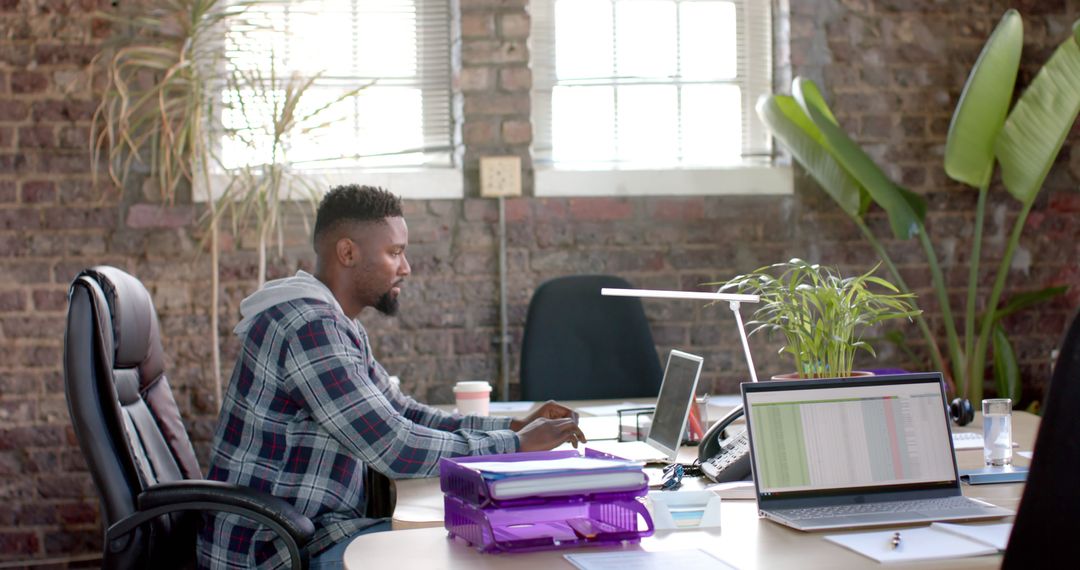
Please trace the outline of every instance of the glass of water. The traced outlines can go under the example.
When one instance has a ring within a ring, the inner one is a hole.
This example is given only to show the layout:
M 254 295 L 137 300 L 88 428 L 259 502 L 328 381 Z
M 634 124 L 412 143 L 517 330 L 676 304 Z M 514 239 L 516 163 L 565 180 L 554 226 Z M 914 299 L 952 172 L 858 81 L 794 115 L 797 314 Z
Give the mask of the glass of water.
M 982 399 L 984 449 L 985 465 L 994 467 L 1011 465 L 1012 459 L 1011 411 L 1012 407 L 1011 399 L 1007 398 Z

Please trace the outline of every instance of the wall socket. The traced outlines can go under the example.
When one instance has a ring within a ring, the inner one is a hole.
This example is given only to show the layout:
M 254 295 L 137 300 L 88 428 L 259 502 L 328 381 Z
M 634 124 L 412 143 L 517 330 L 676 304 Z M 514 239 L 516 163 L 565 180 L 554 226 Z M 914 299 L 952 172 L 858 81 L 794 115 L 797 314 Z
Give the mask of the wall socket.
M 520 196 L 522 192 L 521 175 L 521 159 L 517 156 L 489 156 L 480 158 L 480 196 L 485 197 L 502 197 Z

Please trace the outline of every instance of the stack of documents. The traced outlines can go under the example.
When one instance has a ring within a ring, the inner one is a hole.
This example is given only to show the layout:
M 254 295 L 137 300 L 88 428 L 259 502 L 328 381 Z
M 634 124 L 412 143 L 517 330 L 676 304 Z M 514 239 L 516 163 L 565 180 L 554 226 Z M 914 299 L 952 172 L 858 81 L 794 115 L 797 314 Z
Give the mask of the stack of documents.
M 461 463 L 462 466 L 479 472 L 487 483 L 493 499 L 502 500 L 533 496 L 581 494 L 585 493 L 630 491 L 643 488 L 647 482 L 642 463 L 638 462 L 585 457 L 568 457 L 559 459 L 528 461 L 492 461 Z
M 882 563 L 928 561 L 994 554 L 1005 550 L 1012 527 L 1011 523 L 980 525 L 970 525 L 943 523 L 933 523 L 928 527 L 831 535 L 825 536 L 825 539 Z M 901 536 L 894 547 L 893 537 L 897 534 Z

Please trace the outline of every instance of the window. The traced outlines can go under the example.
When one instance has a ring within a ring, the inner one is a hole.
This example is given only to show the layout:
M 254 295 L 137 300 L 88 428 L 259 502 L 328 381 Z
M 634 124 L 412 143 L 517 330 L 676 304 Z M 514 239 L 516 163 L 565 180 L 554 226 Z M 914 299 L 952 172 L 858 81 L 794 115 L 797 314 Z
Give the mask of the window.
M 758 97 L 771 89 L 771 27 L 768 1 L 754 0 L 533 0 L 534 158 L 539 168 L 579 170 L 662 169 L 716 169 L 757 165 L 768 168 L 771 151 L 770 137 L 752 109 Z
M 242 16 L 228 20 L 225 38 L 225 64 L 229 70 L 259 76 L 263 86 L 273 76 L 275 85 L 258 97 L 253 89 L 225 89 L 222 96 L 227 104 L 221 118 L 223 127 L 242 136 L 222 136 L 219 153 L 225 168 L 266 163 L 274 148 L 273 108 L 282 106 L 291 77 L 315 80 L 302 96 L 295 114 L 301 117 L 326 106 L 315 118 L 298 122 L 280 138 L 292 167 L 315 176 L 341 174 L 355 182 L 355 169 L 364 169 L 364 180 L 379 179 L 379 171 L 452 166 L 452 117 L 450 107 L 450 0 L 266 0 L 252 3 Z M 240 112 L 239 100 L 244 98 L 248 113 Z M 352 90 L 367 85 L 354 96 L 343 97 Z

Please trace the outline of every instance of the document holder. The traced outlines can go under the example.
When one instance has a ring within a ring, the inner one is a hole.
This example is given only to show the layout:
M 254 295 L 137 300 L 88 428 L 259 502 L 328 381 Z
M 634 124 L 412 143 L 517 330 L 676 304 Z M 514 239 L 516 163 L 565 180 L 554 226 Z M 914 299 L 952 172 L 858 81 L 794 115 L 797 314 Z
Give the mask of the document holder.
M 459 537 L 481 552 L 491 553 L 532 551 L 593 545 L 610 546 L 622 543 L 636 543 L 644 536 L 650 536 L 654 529 L 653 521 L 641 498 L 647 494 L 647 480 L 637 487 L 612 491 L 581 492 L 553 495 L 523 497 L 506 500 L 495 499 L 488 481 L 477 471 L 466 466 L 469 462 L 514 461 L 529 461 L 575 457 L 579 455 L 575 450 L 534 452 L 489 456 L 441 459 L 440 464 L 440 484 L 444 494 L 444 525 L 451 536 Z M 600 457 L 587 451 L 585 456 Z

